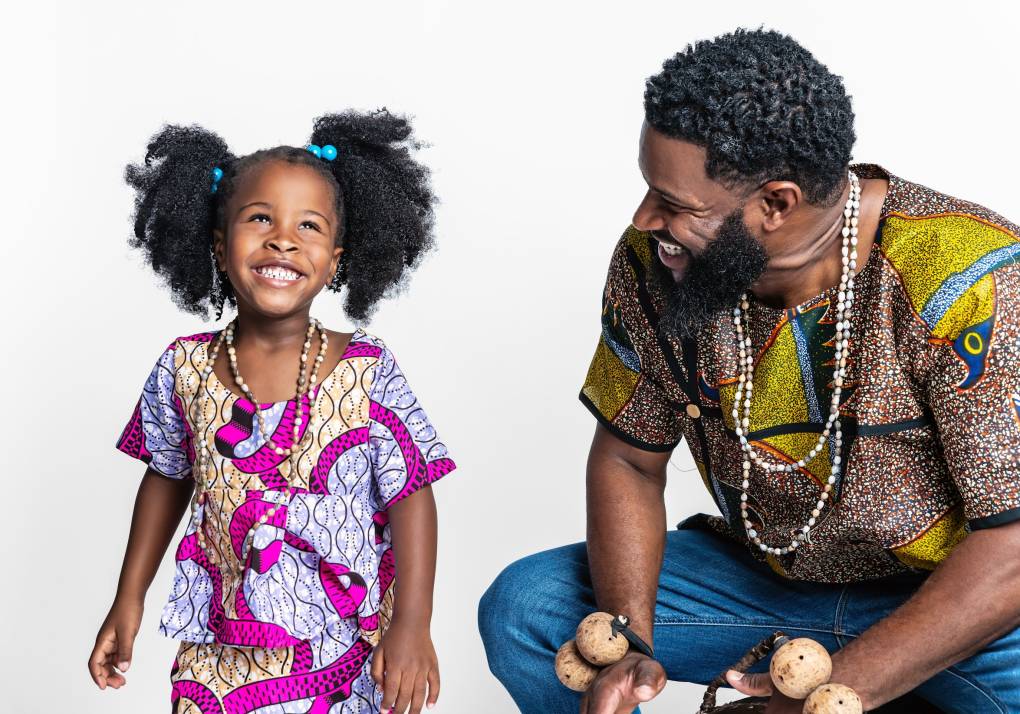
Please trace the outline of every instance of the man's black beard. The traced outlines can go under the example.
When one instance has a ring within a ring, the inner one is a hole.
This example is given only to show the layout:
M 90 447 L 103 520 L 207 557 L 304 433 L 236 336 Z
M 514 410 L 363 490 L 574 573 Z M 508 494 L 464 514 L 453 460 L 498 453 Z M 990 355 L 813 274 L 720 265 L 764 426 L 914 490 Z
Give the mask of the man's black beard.
M 755 238 L 743 221 L 742 210 L 738 209 L 727 216 L 717 231 L 715 237 L 699 256 L 692 255 L 681 280 L 676 283 L 670 270 L 655 255 L 653 262 L 657 286 L 667 296 L 667 306 L 660 318 L 660 328 L 665 334 L 684 339 L 694 339 L 703 328 L 713 323 L 720 313 L 728 314 L 738 303 L 739 299 L 764 272 L 768 261 L 764 248 Z

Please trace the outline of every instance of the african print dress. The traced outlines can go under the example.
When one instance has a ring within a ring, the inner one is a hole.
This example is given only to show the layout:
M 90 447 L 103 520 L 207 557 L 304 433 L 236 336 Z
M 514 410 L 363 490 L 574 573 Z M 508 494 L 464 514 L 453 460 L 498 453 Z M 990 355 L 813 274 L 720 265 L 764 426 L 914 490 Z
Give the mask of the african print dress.
M 205 439 L 211 440 L 215 478 L 203 506 L 211 545 L 220 553 L 220 567 L 211 564 L 197 541 L 193 519 L 177 549 L 173 588 L 160 620 L 160 632 L 182 641 L 171 672 L 174 713 L 300 713 L 333 714 L 378 711 L 382 701 L 370 674 L 371 653 L 389 622 L 393 601 L 394 567 L 387 508 L 456 468 L 389 350 L 379 339 L 357 331 L 337 366 L 302 399 L 317 413 L 316 434 L 296 459 L 296 474 L 288 458 L 267 447 L 255 422 L 252 402 L 231 392 L 212 372 L 207 380 L 208 399 L 199 401 L 200 375 L 217 332 L 177 338 L 160 357 L 116 446 L 164 476 L 177 479 L 193 477 L 196 405 L 204 404 Z M 260 405 L 272 441 L 285 447 L 293 441 L 294 400 Z M 256 527 L 249 548 L 244 537 L 275 502 L 282 504 L 267 522 Z M 293 491 L 288 501 L 283 492 L 289 481 Z

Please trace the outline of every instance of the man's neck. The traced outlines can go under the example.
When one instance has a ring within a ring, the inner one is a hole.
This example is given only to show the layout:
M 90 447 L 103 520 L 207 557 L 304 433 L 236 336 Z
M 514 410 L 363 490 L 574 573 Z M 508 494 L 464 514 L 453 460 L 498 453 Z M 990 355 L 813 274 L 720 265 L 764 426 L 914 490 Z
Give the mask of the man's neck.
M 804 216 L 800 222 L 791 221 L 784 231 L 792 238 L 786 239 L 776 236 L 775 244 L 784 246 L 778 253 L 770 256 L 769 267 L 751 289 L 758 301 L 774 307 L 791 308 L 803 303 L 839 284 L 842 272 L 842 230 L 844 226 L 844 211 L 849 191 L 849 184 L 840 199 L 832 206 Z M 874 240 L 882 205 L 888 185 L 884 180 L 862 180 L 861 210 L 857 265 L 858 272 L 866 264 Z

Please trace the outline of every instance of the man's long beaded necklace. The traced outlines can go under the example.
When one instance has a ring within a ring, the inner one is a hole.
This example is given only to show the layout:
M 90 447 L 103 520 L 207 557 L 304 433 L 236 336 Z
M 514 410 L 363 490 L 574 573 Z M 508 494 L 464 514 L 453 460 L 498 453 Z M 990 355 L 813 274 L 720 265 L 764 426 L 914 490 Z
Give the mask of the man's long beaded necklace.
M 264 443 L 278 455 L 287 456 L 290 461 L 287 485 L 283 490 L 283 503 L 287 502 L 292 492 L 291 478 L 297 474 L 296 456 L 306 447 L 313 437 L 316 418 L 310 397 L 306 416 L 302 397 L 312 394 L 328 345 L 328 333 L 316 318 L 310 319 L 300 359 L 295 401 L 295 415 L 293 423 L 293 437 L 289 448 L 276 444 L 269 433 L 259 403 L 239 371 L 234 343 L 236 317 L 223 330 L 214 344 L 206 364 L 201 372 L 197 414 L 195 421 L 198 443 L 196 489 L 192 504 L 198 542 L 212 564 L 221 565 L 221 559 L 215 548 L 211 547 L 206 538 L 204 517 L 200 518 L 200 507 L 207 502 L 207 491 L 212 488 L 217 475 L 211 452 L 214 437 L 205 435 L 209 426 L 204 417 L 210 397 L 207 385 L 222 345 L 226 343 L 234 381 L 254 408 L 255 420 Z M 242 556 L 248 549 L 256 529 L 269 521 L 281 504 L 277 502 L 252 525 L 245 537 Z M 309 377 L 305 375 L 312 338 L 316 330 L 319 331 L 320 343 L 318 353 L 314 360 Z M 304 437 L 299 441 L 300 426 L 307 418 L 308 424 Z
M 826 504 L 840 473 L 842 458 L 842 434 L 839 416 L 841 394 L 845 377 L 851 325 L 851 310 L 854 298 L 854 280 L 857 269 L 858 228 L 861 190 L 858 177 L 850 171 L 850 192 L 844 211 L 844 226 L 842 230 L 842 272 L 837 297 L 833 390 L 828 418 L 817 442 L 806 456 L 791 464 L 776 464 L 764 461 L 748 440 L 754 372 L 754 356 L 748 324 L 749 303 L 747 294 L 742 295 L 739 304 L 733 311 L 733 320 L 736 330 L 740 370 L 732 413 L 735 423 L 735 430 L 744 454 L 741 491 L 741 515 L 747 537 L 764 552 L 774 555 L 785 555 L 795 550 L 810 537 L 810 533 Z M 820 453 L 830 435 L 833 436 L 831 470 L 807 523 L 798 529 L 788 545 L 777 547 L 766 544 L 749 516 L 747 508 L 751 461 L 767 472 L 792 472 L 807 465 Z

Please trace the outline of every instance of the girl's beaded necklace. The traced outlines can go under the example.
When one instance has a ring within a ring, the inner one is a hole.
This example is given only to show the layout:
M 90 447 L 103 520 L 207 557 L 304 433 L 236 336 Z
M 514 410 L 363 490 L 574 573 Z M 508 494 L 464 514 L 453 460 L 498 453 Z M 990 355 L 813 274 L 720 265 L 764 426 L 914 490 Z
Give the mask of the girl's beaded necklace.
M 222 345 L 226 342 L 232 373 L 235 382 L 253 406 L 256 424 L 265 444 L 278 455 L 285 455 L 290 460 L 287 485 L 283 490 L 285 503 L 292 493 L 292 476 L 297 474 L 296 457 L 313 438 L 315 422 L 311 399 L 309 399 L 307 414 L 308 427 L 303 438 L 299 440 L 300 428 L 305 419 L 303 397 L 311 394 L 328 347 L 328 333 L 316 318 L 310 319 L 300 359 L 295 401 L 295 415 L 293 423 L 293 437 L 289 448 L 276 444 L 269 433 L 259 403 L 239 371 L 234 343 L 236 318 L 227 325 L 214 344 L 206 364 L 201 373 L 199 396 L 195 401 L 198 406 L 198 413 L 195 422 L 199 445 L 195 496 L 192 505 L 198 543 L 214 565 L 220 565 L 222 560 L 206 539 L 204 509 L 200 517 L 200 508 L 207 500 L 206 492 L 212 488 L 216 478 L 216 469 L 211 456 L 212 437 L 205 437 L 209 425 L 204 418 L 210 397 L 207 385 Z M 241 551 L 242 559 L 249 548 L 256 528 L 268 522 L 280 505 L 278 501 L 252 525 L 244 539 Z M 305 375 L 312 338 L 316 330 L 319 330 L 320 344 L 308 379 Z
M 775 464 L 764 461 L 748 440 L 754 370 L 754 354 L 751 342 L 747 314 L 749 303 L 747 293 L 741 296 L 740 305 L 732 310 L 737 339 L 740 369 L 732 414 L 735 422 L 735 430 L 744 453 L 741 494 L 741 515 L 748 538 L 764 552 L 774 555 L 785 555 L 797 549 L 803 542 L 810 542 L 810 533 L 828 500 L 841 469 L 842 430 L 839 418 L 840 400 L 845 377 L 850 336 L 851 310 L 854 298 L 854 279 L 857 268 L 858 228 L 861 190 L 858 177 L 851 171 L 849 177 L 851 188 L 844 212 L 844 226 L 842 230 L 842 273 L 837 296 L 837 304 L 833 385 L 833 391 L 828 418 L 817 442 L 805 456 L 792 464 Z M 751 461 L 767 472 L 792 472 L 797 468 L 803 468 L 819 454 L 830 435 L 833 435 L 831 470 L 807 523 L 796 531 L 789 544 L 777 547 L 766 544 L 750 519 L 747 508 Z

